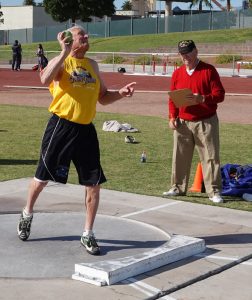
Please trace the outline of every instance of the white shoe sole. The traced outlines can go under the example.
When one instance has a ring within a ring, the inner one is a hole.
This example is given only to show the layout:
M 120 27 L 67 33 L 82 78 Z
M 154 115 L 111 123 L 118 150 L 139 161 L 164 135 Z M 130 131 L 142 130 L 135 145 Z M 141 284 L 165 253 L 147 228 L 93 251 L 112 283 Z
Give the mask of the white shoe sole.
M 215 197 L 211 198 L 211 197 L 208 199 L 214 203 L 223 203 L 224 202 L 222 198 L 218 199 L 213 198 Z
M 246 201 L 251 202 L 252 202 L 252 194 L 244 193 L 246 194 L 243 194 L 242 198 Z

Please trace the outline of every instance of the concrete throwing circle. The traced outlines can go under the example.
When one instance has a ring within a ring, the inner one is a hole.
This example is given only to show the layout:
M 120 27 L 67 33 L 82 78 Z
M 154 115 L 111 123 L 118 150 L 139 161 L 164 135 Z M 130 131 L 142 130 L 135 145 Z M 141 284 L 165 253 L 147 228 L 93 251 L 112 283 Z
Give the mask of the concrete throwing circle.
M 19 215 L 13 214 L 0 215 L 0 221 L 2 229 L 0 243 L 0 277 L 19 278 L 53 278 L 57 277 L 70 278 L 74 270 L 75 263 L 89 263 L 131 256 L 154 249 L 166 243 L 169 238 L 167 234 L 161 230 L 153 226 L 136 221 L 122 218 L 101 215 L 97 215 L 94 228 L 97 239 L 101 248 L 101 256 L 95 256 L 89 255 L 80 243 L 84 219 L 84 213 L 35 213 L 33 220 L 30 238 L 24 242 L 19 239 L 16 232 L 16 227 L 19 219 Z

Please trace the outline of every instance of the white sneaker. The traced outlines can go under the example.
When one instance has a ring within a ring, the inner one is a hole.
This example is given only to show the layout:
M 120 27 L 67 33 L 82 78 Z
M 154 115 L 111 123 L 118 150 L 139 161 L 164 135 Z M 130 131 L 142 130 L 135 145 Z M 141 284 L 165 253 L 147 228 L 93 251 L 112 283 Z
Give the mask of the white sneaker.
M 163 192 L 163 196 L 176 196 L 180 195 L 180 194 L 177 188 L 176 187 L 172 187 L 169 191 L 165 192 Z
M 209 197 L 209 201 L 210 200 L 215 203 L 223 203 L 224 202 L 222 198 L 219 194 L 215 194 L 213 197 Z
M 252 202 L 252 194 L 244 193 L 242 197 L 245 201 L 247 201 Z
M 133 136 L 129 136 L 129 135 L 125 137 L 125 143 L 136 143 L 136 141 L 134 137 Z

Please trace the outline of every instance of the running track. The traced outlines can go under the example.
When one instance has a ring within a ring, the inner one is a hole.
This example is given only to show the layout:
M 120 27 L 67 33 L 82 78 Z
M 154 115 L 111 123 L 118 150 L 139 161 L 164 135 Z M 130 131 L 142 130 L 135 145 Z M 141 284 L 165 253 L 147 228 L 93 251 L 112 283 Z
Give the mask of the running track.
M 136 90 L 157 91 L 168 91 L 170 86 L 170 77 L 156 76 L 142 76 L 130 75 L 130 76 L 118 73 L 105 72 L 100 74 L 101 75 L 109 89 L 117 89 L 130 82 L 137 81 Z M 6 90 L 9 88 L 4 87 L 5 85 L 16 86 L 42 86 L 39 77 L 39 73 L 35 71 L 29 70 L 23 70 L 19 72 L 12 71 L 8 69 L 0 69 L 0 91 Z M 252 78 L 228 77 L 222 77 L 222 82 L 225 89 L 226 93 L 245 94 L 252 94 Z

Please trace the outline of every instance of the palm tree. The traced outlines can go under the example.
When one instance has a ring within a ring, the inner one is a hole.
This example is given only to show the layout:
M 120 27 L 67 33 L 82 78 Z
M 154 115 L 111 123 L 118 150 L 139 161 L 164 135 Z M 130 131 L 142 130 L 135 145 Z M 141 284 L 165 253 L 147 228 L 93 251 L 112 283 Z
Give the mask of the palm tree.
M 121 8 L 123 9 L 121 10 L 127 11 L 131 11 L 132 9 L 132 3 L 129 1 L 124 1 L 124 3 L 123 3 Z
M 29 5 L 36 6 L 36 2 L 33 0 L 26 0 L 22 2 L 24 3 L 23 4 L 24 6 Z

